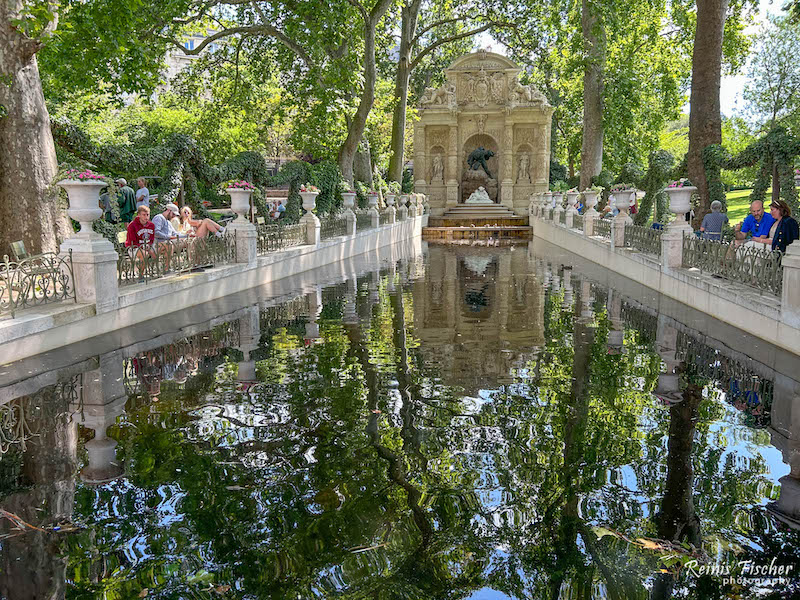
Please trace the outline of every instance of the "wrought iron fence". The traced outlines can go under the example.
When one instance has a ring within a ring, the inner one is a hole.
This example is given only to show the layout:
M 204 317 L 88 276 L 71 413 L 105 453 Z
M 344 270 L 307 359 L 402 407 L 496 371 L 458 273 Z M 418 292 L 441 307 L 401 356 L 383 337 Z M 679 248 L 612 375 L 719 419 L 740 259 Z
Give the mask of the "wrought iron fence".
M 584 230 L 584 218 L 582 215 L 578 214 L 574 214 L 573 217 L 573 228 L 578 229 L 582 231 Z
M 206 237 L 170 240 L 147 246 L 134 246 L 122 249 L 119 253 L 117 268 L 118 274 L 118 282 L 120 286 L 136 283 L 146 283 L 173 274 L 206 268 L 235 261 L 236 251 L 235 232 L 219 236 L 210 235 Z
M 633 248 L 642 252 L 659 256 L 661 255 L 661 237 L 662 231 L 632 224 L 626 224 L 624 232 L 624 243 L 625 247 Z
M 610 239 L 611 235 L 611 221 L 607 219 L 596 219 L 594 226 L 594 235 Z
M 75 298 L 72 258 L 72 250 L 66 254 L 46 253 L 17 261 L 11 261 L 6 254 L 0 266 L 0 316 L 8 314 L 13 318 L 18 310 Z
M 554 210 L 552 207 L 548 209 L 547 210 L 547 220 L 553 221 Z
M 683 241 L 683 267 L 688 268 L 696 268 L 730 280 L 748 285 L 777 295 L 781 294 L 783 274 L 781 263 L 782 254 L 777 251 L 743 246 L 736 248 L 733 244 L 701 239 L 693 236 L 686 236 Z
M 304 224 L 295 224 L 287 225 L 271 223 L 257 225 L 257 251 L 258 255 L 263 255 L 270 252 L 298 245 L 302 245 L 306 243 L 306 230 Z
M 380 226 L 385 225 L 390 223 L 390 219 L 391 219 L 390 215 L 386 212 L 381 212 L 379 216 L 380 220 Z
M 559 223 L 563 225 L 566 225 L 566 212 L 562 210 L 558 213 Z
M 342 214 L 337 214 L 331 215 L 321 219 L 321 228 L 320 235 L 321 239 L 326 239 L 334 237 L 343 236 L 347 234 L 347 222 L 346 217 Z
M 371 216 L 369 212 L 364 211 L 356 213 L 356 231 L 360 231 L 372 228 L 372 220 Z

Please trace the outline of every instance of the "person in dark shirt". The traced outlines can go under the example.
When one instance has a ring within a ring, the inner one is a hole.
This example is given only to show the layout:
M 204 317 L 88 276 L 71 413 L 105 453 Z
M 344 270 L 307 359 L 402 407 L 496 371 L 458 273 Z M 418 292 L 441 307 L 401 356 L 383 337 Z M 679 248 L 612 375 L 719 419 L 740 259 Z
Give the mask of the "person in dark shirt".
M 791 215 L 791 209 L 785 201 L 781 200 L 773 200 L 770 206 L 770 214 L 776 222 L 772 231 L 772 251 L 779 250 L 784 254 L 788 246 L 800 237 L 800 228 L 797 222 Z

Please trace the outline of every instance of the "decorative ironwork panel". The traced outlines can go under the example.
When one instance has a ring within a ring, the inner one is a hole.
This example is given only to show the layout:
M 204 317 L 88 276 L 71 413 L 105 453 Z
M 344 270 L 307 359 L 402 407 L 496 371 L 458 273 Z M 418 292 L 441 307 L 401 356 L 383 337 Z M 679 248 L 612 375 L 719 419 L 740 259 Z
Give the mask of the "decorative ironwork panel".
M 388 213 L 382 212 L 379 215 L 380 226 L 385 225 L 390 223 L 390 216 Z
M 321 226 L 320 235 L 321 239 L 343 236 L 347 234 L 347 221 L 344 215 L 340 214 L 333 215 L 329 215 L 321 220 Z
M 565 211 L 561 211 L 560 213 L 559 211 L 559 223 L 563 225 L 566 225 L 566 213 Z
M 372 220 L 371 215 L 367 212 L 357 212 L 356 215 L 356 231 L 360 231 L 372 228 Z
M 624 241 L 625 247 L 633 248 L 642 252 L 659 256 L 661 255 L 661 237 L 662 231 L 646 227 L 626 223 L 624 233 Z
M 235 231 L 221 236 L 208 235 L 207 237 L 169 240 L 152 245 L 126 248 L 120 251 L 117 268 L 119 286 L 135 283 L 146 283 L 173 274 L 235 262 L 236 254 Z
M 257 226 L 257 254 L 262 255 L 278 250 L 293 246 L 302 245 L 306 243 L 305 232 L 305 226 L 301 224 L 284 225 L 282 224 L 262 224 Z
M 574 229 L 578 229 L 582 231 L 584 230 L 584 218 L 583 216 L 579 214 L 575 214 L 574 216 L 573 214 L 573 227 Z
M 687 235 L 683 241 L 683 267 L 688 268 L 695 268 L 780 296 L 782 288 L 783 270 L 781 263 L 782 254 L 778 251 L 743 246 L 736 248 L 734 244 L 702 239 Z
M 75 298 L 74 281 L 72 261 L 72 250 L 66 254 L 46 253 L 18 261 L 11 261 L 6 254 L 0 266 L 0 316 L 8 314 L 13 318 L 18 310 Z
M 606 219 L 596 219 L 594 227 L 594 235 L 609 239 L 611 238 L 611 221 Z

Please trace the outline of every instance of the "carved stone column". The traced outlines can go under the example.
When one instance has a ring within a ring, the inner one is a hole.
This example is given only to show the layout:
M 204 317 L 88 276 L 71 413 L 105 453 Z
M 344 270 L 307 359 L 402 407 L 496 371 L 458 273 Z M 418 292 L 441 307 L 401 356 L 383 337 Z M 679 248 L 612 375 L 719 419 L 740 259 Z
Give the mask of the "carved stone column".
M 512 177 L 513 169 L 513 123 L 506 123 L 504 129 L 502 155 L 503 160 L 502 165 L 501 197 L 500 202 L 509 209 L 513 211 L 513 181 Z
M 425 193 L 427 188 L 426 173 L 427 159 L 425 151 L 426 144 L 425 125 L 417 123 L 414 128 L 414 143 L 415 155 L 414 166 L 415 188 L 418 192 Z
M 458 204 L 459 186 L 460 157 L 459 146 L 458 125 L 452 125 L 449 127 L 448 154 L 448 161 L 446 177 L 446 186 L 447 190 L 446 207 L 448 208 Z M 419 193 L 423 190 L 417 190 Z

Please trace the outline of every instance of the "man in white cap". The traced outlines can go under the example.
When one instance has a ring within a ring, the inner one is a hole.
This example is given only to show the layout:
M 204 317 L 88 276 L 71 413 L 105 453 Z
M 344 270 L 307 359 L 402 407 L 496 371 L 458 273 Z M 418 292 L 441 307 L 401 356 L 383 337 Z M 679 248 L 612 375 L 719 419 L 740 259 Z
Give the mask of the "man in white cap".
M 179 208 L 173 203 L 167 203 L 163 212 L 156 215 L 151 219 L 155 228 L 155 240 L 158 245 L 158 251 L 166 257 L 165 262 L 166 270 L 170 271 L 170 260 L 173 250 L 173 245 L 165 243 L 171 240 L 176 240 L 179 238 L 186 238 L 187 236 L 177 232 L 170 221 L 179 214 Z
M 133 221 L 137 209 L 136 205 L 135 194 L 132 188 L 128 186 L 126 179 L 122 178 L 118 178 L 115 182 L 119 188 L 118 203 L 120 210 L 120 216 L 122 221 L 127 223 Z

